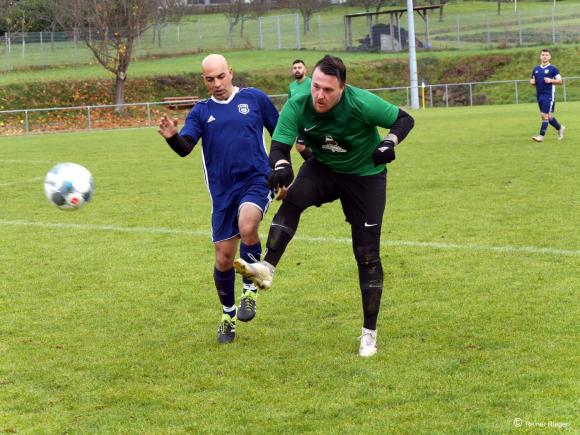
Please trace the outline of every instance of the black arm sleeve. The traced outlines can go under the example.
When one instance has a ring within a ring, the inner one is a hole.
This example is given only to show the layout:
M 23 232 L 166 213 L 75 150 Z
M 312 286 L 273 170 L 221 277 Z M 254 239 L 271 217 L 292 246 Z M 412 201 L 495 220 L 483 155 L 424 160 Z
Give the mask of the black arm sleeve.
M 286 160 L 291 163 L 290 152 L 292 147 L 286 144 L 273 140 L 272 139 L 270 150 L 269 159 L 271 168 L 274 168 L 277 161 L 282 160 Z
M 165 141 L 169 144 L 169 145 L 176 153 L 182 157 L 187 156 L 193 149 L 196 143 L 192 137 L 188 136 L 181 136 L 177 133 Z
M 413 117 L 401 109 L 399 109 L 399 113 L 397 118 L 394 123 L 390 129 L 389 134 L 394 134 L 398 139 L 398 143 L 402 142 L 414 126 L 414 121 Z

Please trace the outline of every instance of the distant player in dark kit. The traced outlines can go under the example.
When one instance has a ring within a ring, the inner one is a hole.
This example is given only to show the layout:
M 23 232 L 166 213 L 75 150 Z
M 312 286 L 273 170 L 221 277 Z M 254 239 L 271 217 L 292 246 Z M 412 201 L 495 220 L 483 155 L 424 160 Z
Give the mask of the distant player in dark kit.
M 190 153 L 198 141 L 202 139 L 203 168 L 212 203 L 212 237 L 215 248 L 214 282 L 223 308 L 217 336 L 219 343 L 229 343 L 235 338 L 236 320 L 249 321 L 255 316 L 257 291 L 250 279 L 244 279 L 243 293 L 238 310 L 235 304 L 235 275 L 233 264 L 241 238 L 240 255 L 249 264 L 261 258 L 261 245 L 258 233 L 258 227 L 273 197 L 273 192 L 267 183 L 270 170 L 263 132 L 264 127 L 272 135 L 278 119 L 278 111 L 265 93 L 253 88 L 240 89 L 232 84 L 233 72 L 223 55 L 210 54 L 201 63 L 203 80 L 212 97 L 196 104 L 187 117 L 183 129 L 178 133 L 177 120 L 169 120 L 166 114 L 160 121 L 159 132 L 175 152 L 184 158 Z
M 259 288 L 266 289 L 271 286 L 275 269 L 289 243 L 296 232 L 301 215 L 309 207 L 340 200 L 345 217 L 350 225 L 354 255 L 357 263 L 364 319 L 359 349 L 359 356 L 368 357 L 376 353 L 377 321 L 383 287 L 383 272 L 380 254 L 380 237 L 386 201 L 387 174 L 385 165 L 395 159 L 395 146 L 403 140 L 414 126 L 414 119 L 396 106 L 367 91 L 346 84 L 346 68 L 341 59 L 327 55 L 313 67 L 311 93 L 292 97 L 284 106 L 274 133 L 269 157 L 272 170 L 269 177 L 270 186 L 276 189 L 288 188 L 286 196 L 270 227 L 267 243 L 267 252 L 263 261 L 251 264 L 243 259 L 235 259 L 234 266 L 239 273 L 252 279 Z M 290 150 L 297 134 L 302 135 L 306 143 L 313 151 L 315 157 L 303 163 L 295 180 L 290 160 Z M 381 139 L 377 126 L 390 129 L 386 137 Z
M 543 142 L 548 124 L 554 127 L 558 133 L 558 140 L 562 140 L 564 137 L 565 126 L 561 125 L 552 114 L 555 110 L 555 101 L 556 85 L 562 84 L 562 78 L 557 67 L 550 64 L 551 56 L 549 49 L 542 49 L 540 56 L 540 64 L 533 68 L 530 84 L 536 86 L 537 99 L 541 114 L 542 121 L 539 134 L 531 138 L 537 142 Z

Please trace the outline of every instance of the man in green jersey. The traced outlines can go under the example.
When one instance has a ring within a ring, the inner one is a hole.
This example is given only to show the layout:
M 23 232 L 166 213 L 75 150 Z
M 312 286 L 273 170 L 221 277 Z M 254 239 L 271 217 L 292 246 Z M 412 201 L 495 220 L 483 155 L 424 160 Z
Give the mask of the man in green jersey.
M 369 92 L 346 84 L 346 68 L 341 59 L 327 55 L 315 65 L 312 77 L 311 94 L 298 95 L 285 104 L 273 135 L 269 158 L 272 169 L 268 179 L 273 189 L 287 189 L 286 196 L 271 224 L 267 244 L 267 253 L 262 261 L 251 264 L 239 258 L 234 261 L 235 269 L 264 290 L 271 286 L 275 268 L 296 231 L 301 214 L 306 208 L 340 200 L 344 214 L 351 227 L 353 249 L 358 268 L 364 318 L 359 350 L 359 356 L 368 357 L 376 353 L 376 328 L 383 286 L 383 272 L 380 255 L 380 238 L 383 214 L 386 206 L 386 165 L 395 159 L 395 146 L 403 140 L 414 126 L 414 119 L 404 111 Z M 295 180 L 290 160 L 290 149 L 297 134 L 303 135 L 306 144 L 313 150 L 314 157 L 303 164 Z M 377 127 L 389 128 L 389 132 L 382 141 Z
M 307 76 L 307 69 L 305 63 L 302 59 L 294 59 L 292 66 L 292 74 L 295 80 L 289 84 L 288 99 L 289 100 L 294 96 L 300 94 L 310 94 L 311 78 Z M 307 148 L 302 137 L 298 136 L 296 143 L 296 149 L 306 161 L 312 154 Z
M 295 79 L 294 81 L 290 83 L 288 93 L 288 100 L 298 94 L 307 93 L 305 94 L 310 94 L 310 90 L 311 80 L 307 75 L 307 70 L 304 61 L 300 59 L 293 60 L 292 70 L 292 74 Z

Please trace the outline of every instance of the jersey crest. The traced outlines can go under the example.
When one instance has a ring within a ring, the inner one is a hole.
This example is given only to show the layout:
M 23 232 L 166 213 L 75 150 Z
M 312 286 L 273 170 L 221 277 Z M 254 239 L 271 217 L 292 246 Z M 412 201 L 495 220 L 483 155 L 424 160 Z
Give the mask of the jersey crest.
M 332 136 L 326 136 L 325 138 L 325 142 L 326 143 L 322 144 L 322 149 L 324 149 L 328 150 L 332 152 L 336 152 L 343 153 L 347 152 L 347 150 L 339 146 L 337 142 L 333 138 Z
M 246 115 L 250 112 L 250 110 L 248 104 L 243 103 L 238 105 L 238 110 L 241 114 Z

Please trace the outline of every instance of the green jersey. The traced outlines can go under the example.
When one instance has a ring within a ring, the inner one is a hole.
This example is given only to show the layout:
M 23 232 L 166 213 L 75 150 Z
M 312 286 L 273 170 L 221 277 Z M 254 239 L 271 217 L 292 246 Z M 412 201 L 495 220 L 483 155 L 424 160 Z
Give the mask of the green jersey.
M 284 105 L 272 139 L 291 146 L 298 135 L 303 137 L 306 145 L 310 147 L 318 161 L 336 172 L 362 176 L 379 174 L 385 169 L 383 165 L 375 166 L 371 157 L 381 140 L 377 127 L 390 128 L 398 117 L 399 111 L 398 107 L 365 90 L 346 85 L 340 102 L 328 112 L 322 114 L 315 112 L 310 94 L 302 94 L 291 99 Z
M 307 76 L 302 82 L 294 81 L 289 85 L 288 98 L 289 99 L 299 94 L 310 94 L 311 78 Z

